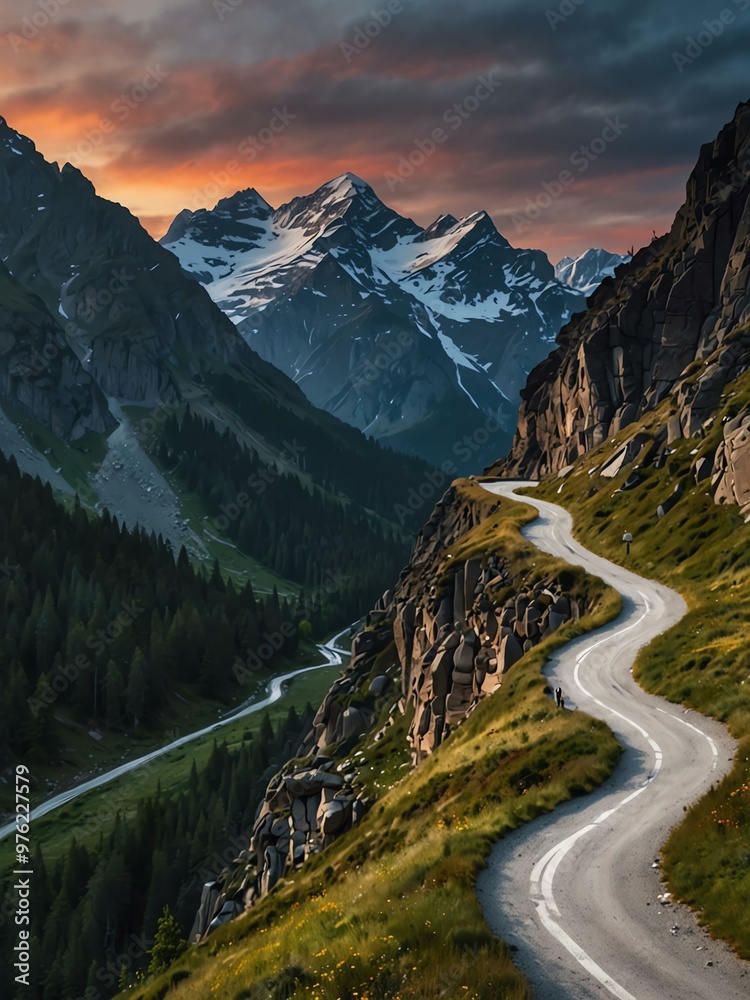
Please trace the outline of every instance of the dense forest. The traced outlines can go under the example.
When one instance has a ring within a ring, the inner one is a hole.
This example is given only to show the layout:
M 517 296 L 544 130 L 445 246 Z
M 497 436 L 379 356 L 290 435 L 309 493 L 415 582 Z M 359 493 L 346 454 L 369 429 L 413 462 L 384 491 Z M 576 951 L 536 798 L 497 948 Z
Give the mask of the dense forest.
M 39 1000 L 75 1000 L 80 997 L 108 998 L 148 971 L 160 917 L 166 906 L 177 922 L 182 938 L 187 938 L 200 901 L 202 885 L 214 879 L 248 842 L 247 837 L 268 781 L 283 760 L 294 754 L 312 720 L 313 710 L 309 705 L 302 720 L 292 707 L 275 732 L 266 714 L 255 738 L 247 732 L 240 746 L 230 750 L 225 743 L 215 744 L 206 765 L 199 772 L 194 763 L 181 789 L 144 796 L 132 817 L 117 815 L 92 847 L 71 838 L 63 857 L 51 864 L 38 846 L 34 855 L 32 887 L 34 979 L 29 988 L 14 983 L 11 963 L 4 963 L 0 972 L 0 996 Z M 15 927 L 0 920 L 0 951 L 8 951 L 15 938 Z M 10 880 L 0 890 L 2 900 L 10 894 Z
M 198 694 L 223 699 L 237 694 L 237 665 L 262 644 L 264 634 L 278 633 L 282 623 L 298 623 L 307 608 L 280 599 L 276 593 L 257 598 L 249 584 L 240 589 L 223 579 L 217 564 L 210 575 L 194 569 L 184 549 L 176 557 L 167 543 L 138 529 L 128 530 L 108 515 L 93 518 L 77 502 L 70 512 L 56 501 L 49 486 L 20 473 L 14 459 L 0 457 L 0 551 L 3 561 L 0 576 L 0 759 L 55 760 L 58 729 L 51 721 L 63 709 L 69 721 L 124 729 L 159 714 L 176 688 L 187 686 Z M 297 628 L 285 630 L 284 642 L 265 662 L 294 653 L 298 639 Z M 330 608 L 316 606 L 313 616 L 320 627 Z
M 310 594 L 336 588 L 335 603 L 342 616 L 341 625 L 360 616 L 396 577 L 408 558 L 410 545 L 403 533 L 350 501 L 331 496 L 313 484 L 305 485 L 298 474 L 267 466 L 254 451 L 244 448 L 229 430 L 218 431 L 214 423 L 188 412 L 180 419 L 173 415 L 164 424 L 156 455 L 164 468 L 178 479 L 182 488 L 197 496 L 210 517 L 213 528 L 232 539 L 239 549 L 285 578 L 303 585 Z M 295 457 L 301 471 L 307 471 L 308 453 L 303 450 Z M 386 487 L 380 482 L 367 488 L 383 494 Z M 362 492 L 371 480 L 363 475 Z M 404 485 L 395 484 L 403 495 Z
M 261 433 L 265 439 L 282 453 L 299 457 L 299 464 L 318 484 L 333 493 L 341 493 L 365 508 L 375 511 L 388 520 L 393 521 L 396 507 L 405 507 L 410 489 L 419 489 L 432 467 L 422 459 L 395 451 L 364 435 L 360 431 L 321 412 L 316 413 L 316 420 L 299 416 L 292 410 L 279 405 L 278 399 L 270 399 L 259 393 L 249 393 L 244 385 L 229 375 L 215 375 L 210 380 L 212 392 L 238 414 L 247 426 Z M 411 511 L 406 508 L 403 522 L 409 530 L 416 532 L 425 520 L 424 511 Z

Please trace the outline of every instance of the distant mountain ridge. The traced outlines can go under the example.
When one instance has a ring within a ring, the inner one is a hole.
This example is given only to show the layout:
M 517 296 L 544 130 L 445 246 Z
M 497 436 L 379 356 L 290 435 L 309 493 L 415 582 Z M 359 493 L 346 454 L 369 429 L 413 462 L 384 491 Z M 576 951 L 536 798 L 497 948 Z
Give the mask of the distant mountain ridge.
M 501 427 L 487 447 L 481 446 L 474 464 L 502 449 L 515 422 L 518 394 L 531 367 L 546 354 L 562 324 L 586 303 L 583 294 L 559 281 L 544 252 L 513 248 L 483 211 L 460 220 L 444 214 L 425 230 L 386 206 L 362 178 L 348 172 L 275 210 L 252 188 L 220 201 L 213 210 L 181 211 L 160 243 L 178 256 L 184 270 L 201 282 L 254 350 L 291 376 L 315 404 L 395 447 L 420 454 L 438 463 L 454 454 L 455 444 L 493 418 Z
M 576 258 L 566 257 L 562 258 L 555 267 L 555 272 L 557 279 L 577 290 L 587 297 L 595 291 L 606 277 L 614 277 L 616 268 L 631 259 L 629 255 L 614 254 L 600 248 L 591 248 Z
M 260 565 L 285 584 L 315 588 L 334 565 L 346 573 L 346 559 L 356 560 L 358 575 L 338 598 L 339 607 L 371 600 L 403 563 L 415 514 L 404 505 L 428 472 L 426 464 L 383 448 L 355 429 L 314 406 L 292 380 L 256 354 L 199 283 L 186 275 L 176 257 L 157 243 L 125 208 L 97 196 L 92 184 L 75 167 L 47 162 L 31 141 L 0 120 L 0 430 L 3 452 L 15 455 L 20 467 L 97 510 L 107 508 L 119 523 L 139 524 L 203 561 L 237 552 L 242 569 L 256 574 Z

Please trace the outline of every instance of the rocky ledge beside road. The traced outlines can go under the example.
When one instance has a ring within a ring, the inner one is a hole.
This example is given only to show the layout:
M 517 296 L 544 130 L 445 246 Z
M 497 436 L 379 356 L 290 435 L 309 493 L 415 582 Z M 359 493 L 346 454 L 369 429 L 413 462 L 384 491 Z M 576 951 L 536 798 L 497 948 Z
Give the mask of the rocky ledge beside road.
M 506 552 L 482 551 L 479 539 L 468 558 L 456 558 L 451 551 L 498 509 L 490 494 L 481 499 L 461 481 L 448 490 L 421 531 L 410 563 L 402 572 L 398 585 L 384 595 L 367 617 L 365 628 L 353 639 L 350 665 L 329 690 L 297 755 L 273 776 L 259 808 L 247 848 L 213 881 L 206 883 L 190 939 L 196 942 L 267 894 L 283 875 L 329 845 L 359 821 L 375 800 L 359 776 L 364 756 L 402 715 L 409 721 L 407 739 L 413 766 L 419 766 L 471 713 L 480 701 L 501 689 L 505 674 L 550 632 L 587 611 L 582 595 L 571 592 L 573 579 L 546 577 L 532 570 L 525 580 Z

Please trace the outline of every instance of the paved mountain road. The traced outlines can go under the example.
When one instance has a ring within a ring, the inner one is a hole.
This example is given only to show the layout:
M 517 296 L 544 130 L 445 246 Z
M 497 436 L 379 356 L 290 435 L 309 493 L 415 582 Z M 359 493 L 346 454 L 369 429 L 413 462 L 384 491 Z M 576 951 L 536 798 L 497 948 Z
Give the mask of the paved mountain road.
M 48 799 L 32 810 L 30 818 L 32 822 L 88 792 L 149 764 L 156 759 L 198 738 L 221 728 L 228 724 L 267 708 L 282 697 L 285 684 L 302 674 L 325 667 L 342 664 L 342 654 L 348 656 L 350 652 L 335 645 L 339 639 L 349 628 L 346 628 L 327 643 L 317 647 L 324 658 L 322 662 L 313 666 L 299 669 L 270 679 L 265 697 L 258 701 L 252 701 L 229 713 L 210 725 L 181 737 L 145 755 L 127 762 Z M 0 827 L 0 842 L 16 830 L 15 821 Z
M 541 516 L 522 533 L 539 548 L 598 575 L 623 596 L 623 611 L 614 622 L 565 646 L 553 655 L 544 671 L 552 687 L 562 686 L 567 708 L 579 708 L 607 722 L 625 751 L 611 779 L 590 795 L 576 799 L 507 836 L 493 848 L 488 867 L 479 877 L 477 891 L 486 917 L 494 932 L 518 949 L 513 959 L 528 977 L 537 1000 L 586 1000 L 613 996 L 623 1000 L 746 1000 L 750 997 L 750 964 L 738 960 L 724 945 L 709 938 L 686 907 L 659 903 L 662 890 L 655 861 L 667 836 L 683 815 L 683 807 L 695 801 L 729 770 L 736 745 L 720 724 L 644 692 L 633 680 L 630 670 L 638 650 L 682 618 L 687 609 L 680 595 L 589 552 L 573 538 L 571 514 L 556 505 L 529 497 L 516 497 L 536 508 Z M 490 492 L 509 497 L 521 483 L 483 483 Z

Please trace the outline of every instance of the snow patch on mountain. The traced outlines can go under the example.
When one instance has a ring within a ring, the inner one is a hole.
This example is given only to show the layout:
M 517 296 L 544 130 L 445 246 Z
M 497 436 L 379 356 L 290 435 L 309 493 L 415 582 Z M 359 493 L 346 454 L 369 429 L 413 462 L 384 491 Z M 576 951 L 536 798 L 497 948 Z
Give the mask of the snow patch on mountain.
M 555 267 L 555 274 L 558 280 L 577 290 L 587 297 L 591 295 L 605 278 L 614 276 L 616 267 L 630 260 L 630 256 L 614 254 L 600 248 L 594 248 L 586 251 L 577 258 L 565 257 L 561 259 Z
M 425 229 L 386 206 L 362 178 L 346 173 L 274 210 L 253 188 L 222 200 L 214 209 L 180 213 L 161 242 L 179 258 L 183 270 L 202 283 L 254 350 L 296 379 L 312 401 L 357 426 L 397 437 L 402 447 L 419 438 L 419 450 L 426 455 L 421 425 L 436 428 L 440 417 L 475 428 L 480 414 L 498 416 L 513 426 L 519 394 L 529 370 L 544 357 L 564 322 L 586 303 L 581 293 L 558 280 L 549 259 L 540 251 L 514 248 L 498 231 L 485 211 L 459 219 L 446 213 Z M 400 337 L 398 350 L 389 342 Z M 363 369 L 375 376 L 362 379 Z

